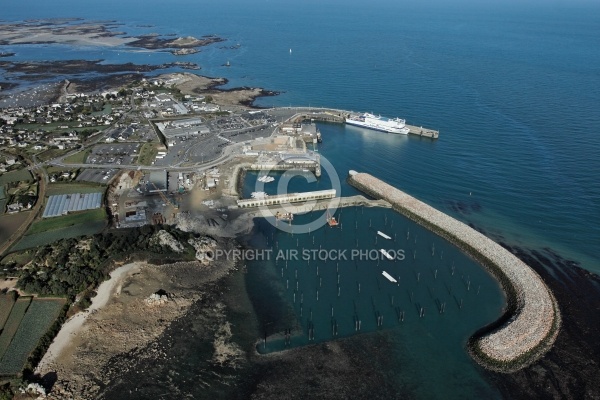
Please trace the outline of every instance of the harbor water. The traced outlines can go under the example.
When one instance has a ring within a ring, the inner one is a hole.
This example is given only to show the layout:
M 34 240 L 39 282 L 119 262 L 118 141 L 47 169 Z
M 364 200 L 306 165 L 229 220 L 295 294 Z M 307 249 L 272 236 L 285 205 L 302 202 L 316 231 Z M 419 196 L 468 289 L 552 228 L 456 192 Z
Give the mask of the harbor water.
M 248 262 L 247 283 L 263 334 L 255 347 L 262 354 L 377 331 L 390 330 L 406 368 L 400 368 L 392 374 L 400 386 L 409 384 L 419 377 L 426 377 L 427 385 L 417 385 L 417 392 L 423 398 L 441 397 L 445 393 L 452 397 L 455 392 L 471 398 L 478 393 L 495 393 L 478 375 L 479 367 L 474 364 L 465 351 L 467 339 L 473 332 L 498 318 L 506 302 L 497 282 L 472 260 L 439 237 L 389 209 L 362 207 L 351 207 L 338 210 L 335 216 L 341 223 L 336 227 L 325 226 L 305 234 L 285 233 L 264 220 L 258 221 L 260 236 L 254 243 L 257 248 L 273 249 L 267 260 Z M 294 223 L 302 224 L 313 217 L 309 214 L 294 217 Z M 389 260 L 379 249 L 384 249 L 395 259 Z M 398 282 L 393 282 L 382 275 L 383 270 Z M 378 235 L 377 230 L 385 234 L 391 239 Z

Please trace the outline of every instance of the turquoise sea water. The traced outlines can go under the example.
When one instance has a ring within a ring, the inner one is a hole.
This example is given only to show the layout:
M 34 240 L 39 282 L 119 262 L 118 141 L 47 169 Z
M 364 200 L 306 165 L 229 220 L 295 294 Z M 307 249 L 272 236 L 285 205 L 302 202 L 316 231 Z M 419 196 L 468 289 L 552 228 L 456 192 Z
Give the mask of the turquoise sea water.
M 600 103 L 600 5 L 590 3 L 541 3 L 493 5 L 480 3 L 353 2 L 229 1 L 116 2 L 88 3 L 66 1 L 41 4 L 28 0 L 4 7 L 1 19 L 8 20 L 70 16 L 123 22 L 123 30 L 131 34 L 155 32 L 188 35 L 218 34 L 228 39 L 224 46 L 241 45 L 236 51 L 215 45 L 182 59 L 165 52 L 149 53 L 116 48 L 73 47 L 52 45 L 6 46 L 0 50 L 17 52 L 15 60 L 79 58 L 154 64 L 182 60 L 200 63 L 203 75 L 228 77 L 230 86 L 260 86 L 283 94 L 258 100 L 261 106 L 311 105 L 367 111 L 406 118 L 408 122 L 441 130 L 437 141 L 379 133 L 334 124 L 319 124 L 324 140 L 318 151 L 332 163 L 340 177 L 342 195 L 359 194 L 343 181 L 349 168 L 370 173 L 465 222 L 473 224 L 511 244 L 535 248 L 549 247 L 593 272 L 600 272 L 600 228 L 599 139 Z M 453 249 L 437 239 L 436 249 L 448 255 L 434 263 L 430 247 L 436 239 L 423 231 L 424 241 L 416 243 L 420 265 L 403 262 L 395 272 L 403 276 L 403 282 L 426 306 L 426 317 L 421 319 L 405 292 L 394 299 L 406 308 L 405 325 L 396 322 L 390 296 L 398 288 L 377 286 L 386 283 L 373 263 L 366 263 L 364 271 L 347 264 L 342 271 L 343 296 L 348 296 L 360 279 L 374 299 L 360 299 L 356 307 L 364 317 L 365 330 L 377 329 L 372 312 L 383 312 L 385 328 L 397 331 L 397 357 L 412 368 L 400 371 L 395 377 L 401 383 L 413 382 L 422 398 L 441 397 L 440 385 L 452 388 L 447 393 L 475 398 L 477 393 L 494 395 L 464 351 L 464 342 L 472 331 L 497 317 L 503 304 L 496 284 L 472 262 L 458 253 L 453 256 L 482 287 L 481 300 L 464 301 L 471 313 L 467 319 L 442 283 L 452 282 L 448 267 Z M 265 262 L 250 268 L 248 288 L 261 294 L 259 282 L 269 277 L 271 296 L 253 300 L 259 303 L 280 299 L 276 306 L 264 307 L 262 322 L 276 324 L 271 333 L 290 327 L 295 320 L 305 337 L 292 338 L 293 344 L 305 344 L 307 330 L 306 309 L 300 311 L 285 283 L 297 269 L 308 307 L 316 306 L 316 272 L 311 265 L 290 264 L 280 277 L 282 265 Z M 338 236 L 324 229 L 304 236 L 273 232 L 269 224 L 259 224 L 258 246 L 310 247 L 316 234 L 329 246 L 350 246 L 356 238 L 351 222 L 358 217 L 364 231 L 359 242 L 375 240 L 361 211 L 343 210 L 344 231 Z M 337 297 L 337 266 L 327 264 L 327 302 L 315 316 L 316 342 L 331 337 L 330 307 L 333 303 L 340 336 L 352 335 L 355 297 Z M 391 212 L 364 209 L 373 221 L 395 220 L 399 240 L 419 228 Z M 294 177 L 289 190 L 329 188 L 328 176 L 313 184 Z M 445 294 L 447 312 L 440 316 L 432 289 Z M 249 174 L 244 189 L 246 196 L 254 189 L 256 175 Z M 440 282 L 431 275 L 433 266 L 439 267 Z M 415 272 L 422 271 L 424 282 L 416 283 Z M 455 287 L 465 293 L 464 276 Z M 282 343 L 268 341 L 272 351 Z M 220 66 L 229 59 L 231 68 Z

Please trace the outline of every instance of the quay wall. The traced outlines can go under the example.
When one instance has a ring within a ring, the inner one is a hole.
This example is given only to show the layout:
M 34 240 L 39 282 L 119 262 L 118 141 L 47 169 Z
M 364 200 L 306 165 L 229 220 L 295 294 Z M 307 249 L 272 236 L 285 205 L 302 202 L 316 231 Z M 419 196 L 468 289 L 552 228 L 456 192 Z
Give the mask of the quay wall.
M 277 212 L 285 213 L 290 212 L 294 214 L 302 214 L 310 212 L 314 212 L 327 210 L 334 211 L 338 209 L 349 207 L 356 207 L 361 206 L 370 207 L 391 208 L 390 204 L 383 200 L 374 200 L 368 199 L 361 195 L 354 196 L 317 200 L 313 204 L 309 203 L 302 203 L 298 204 L 294 203 L 271 205 L 260 208 L 256 207 L 250 208 L 251 207 L 238 208 L 239 212 L 244 213 L 262 213 L 262 217 L 272 217 Z
M 323 108 L 313 108 L 299 107 L 295 109 L 297 112 L 290 120 L 298 123 L 304 120 L 314 120 L 333 123 L 345 123 L 345 118 L 354 113 L 352 111 Z M 406 127 L 409 128 L 409 134 L 434 139 L 439 139 L 439 131 L 432 129 L 419 126 L 406 124 Z
M 348 179 L 350 184 L 370 195 L 387 201 L 392 204 L 393 209 L 425 227 L 454 244 L 484 266 L 500 283 L 506 295 L 507 307 L 501 317 L 495 322 L 475 333 L 469 341 L 469 352 L 476 361 L 486 368 L 501 372 L 513 372 L 533 363 L 543 356 L 552 346 L 559 332 L 561 321 L 558 305 L 550 290 L 536 272 L 510 252 L 478 231 L 422 202 L 394 187 L 366 173 L 352 173 Z

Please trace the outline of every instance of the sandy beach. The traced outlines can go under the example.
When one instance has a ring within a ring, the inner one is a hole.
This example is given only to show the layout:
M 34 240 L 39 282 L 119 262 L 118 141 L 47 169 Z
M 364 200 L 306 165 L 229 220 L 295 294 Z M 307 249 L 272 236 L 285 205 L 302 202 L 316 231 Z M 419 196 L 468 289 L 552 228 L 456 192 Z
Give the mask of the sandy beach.
M 73 337 L 77 335 L 90 315 L 96 312 L 102 308 L 108 303 L 112 296 L 119 296 L 124 279 L 133 273 L 138 272 L 143 263 L 136 262 L 121 266 L 113 271 L 110 275 L 110 279 L 101 283 L 97 290 L 97 294 L 92 300 L 92 304 L 88 309 L 73 316 L 64 324 L 35 370 L 36 373 L 43 375 L 51 370 L 53 365 L 57 360 L 73 342 Z

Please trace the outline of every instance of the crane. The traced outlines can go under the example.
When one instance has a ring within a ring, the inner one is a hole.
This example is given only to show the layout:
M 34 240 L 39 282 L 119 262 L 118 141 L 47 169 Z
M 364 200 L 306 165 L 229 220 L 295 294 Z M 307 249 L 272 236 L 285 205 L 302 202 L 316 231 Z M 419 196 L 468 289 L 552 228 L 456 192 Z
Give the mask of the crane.
M 154 187 L 157 191 L 159 195 L 165 203 L 170 205 L 176 210 L 180 209 L 179 208 L 179 206 L 175 203 L 169 200 L 165 194 L 160 190 L 158 188 L 154 183 L 155 182 L 150 181 L 150 182 Z

